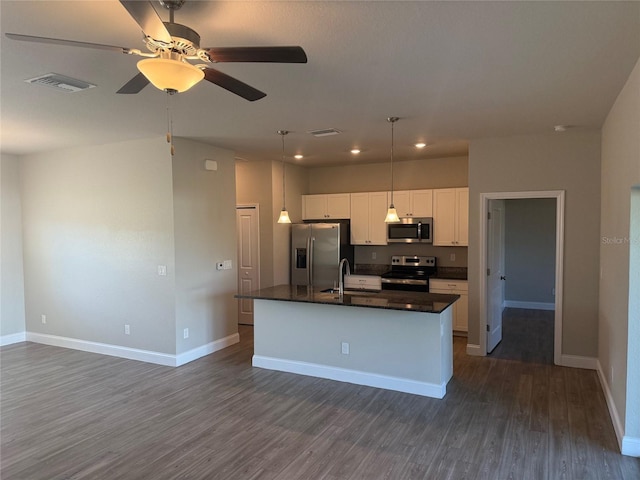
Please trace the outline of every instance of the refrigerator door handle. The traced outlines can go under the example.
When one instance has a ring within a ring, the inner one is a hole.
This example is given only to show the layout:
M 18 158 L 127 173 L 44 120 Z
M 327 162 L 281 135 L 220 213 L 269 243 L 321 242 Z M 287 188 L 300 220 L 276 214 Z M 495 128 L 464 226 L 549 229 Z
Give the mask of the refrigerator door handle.
M 313 275 L 314 253 L 314 247 L 315 237 L 310 236 L 308 240 L 308 250 L 309 254 L 307 259 L 308 263 L 308 270 L 307 268 L 308 276 L 308 285 L 313 285 Z

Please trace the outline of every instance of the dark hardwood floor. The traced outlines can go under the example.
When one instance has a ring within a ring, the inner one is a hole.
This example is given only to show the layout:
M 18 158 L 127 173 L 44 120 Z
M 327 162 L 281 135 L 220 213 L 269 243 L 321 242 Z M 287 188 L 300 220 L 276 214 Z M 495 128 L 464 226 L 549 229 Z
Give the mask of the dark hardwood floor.
M 1 348 L 1 478 L 5 480 L 102 479 L 394 479 L 640 479 L 640 459 L 621 456 L 596 372 L 505 359 L 469 357 L 465 354 L 466 338 L 454 339 L 454 378 L 450 381 L 446 397 L 440 400 L 344 383 L 252 368 L 252 327 L 241 327 L 241 343 L 178 368 L 173 368 L 30 343 L 21 343 Z
M 505 308 L 502 317 L 502 340 L 489 355 L 493 358 L 516 360 L 528 363 L 539 363 L 552 365 L 554 361 L 554 311 L 513 308 Z

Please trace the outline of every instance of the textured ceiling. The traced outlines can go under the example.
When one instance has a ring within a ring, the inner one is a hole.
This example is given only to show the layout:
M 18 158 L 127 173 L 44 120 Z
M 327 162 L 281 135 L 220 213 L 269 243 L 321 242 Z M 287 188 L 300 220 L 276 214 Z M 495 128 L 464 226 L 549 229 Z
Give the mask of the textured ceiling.
M 551 132 L 556 124 L 566 124 L 578 129 L 598 129 L 640 55 L 640 2 L 503 2 L 305 1 L 219 2 L 187 1 L 174 20 L 199 31 L 202 46 L 299 45 L 306 49 L 308 64 L 219 64 L 215 67 L 267 93 L 265 98 L 251 103 L 205 81 L 171 99 L 175 134 L 236 151 L 238 157 L 250 160 L 280 159 L 281 145 L 277 129 L 291 130 L 286 139 L 287 156 L 303 152 L 302 165 L 388 161 L 390 144 L 389 116 L 401 117 L 395 128 L 395 160 L 466 154 L 470 138 Z M 15 154 L 165 135 L 167 96 L 150 85 L 137 95 L 116 95 L 116 91 L 136 74 L 136 57 L 105 51 L 13 41 L 3 36 L 7 32 L 142 48 L 140 29 L 118 1 L 0 1 L 1 28 L 1 151 Z M 49 88 L 24 84 L 24 80 L 53 71 L 98 85 L 80 93 L 64 93 Z M 338 136 L 315 138 L 306 131 L 332 127 L 343 132 Z M 411 146 L 419 140 L 433 144 L 420 152 Z M 355 159 L 348 151 L 357 145 L 363 152 Z M 165 21 L 169 13 L 154 2 Z

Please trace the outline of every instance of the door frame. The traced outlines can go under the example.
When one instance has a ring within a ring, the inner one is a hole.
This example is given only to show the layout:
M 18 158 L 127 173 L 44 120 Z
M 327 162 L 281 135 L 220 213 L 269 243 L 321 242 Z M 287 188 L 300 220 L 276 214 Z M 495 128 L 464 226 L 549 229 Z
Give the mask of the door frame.
M 488 291 L 486 271 L 488 267 L 487 262 L 488 229 L 486 220 L 488 215 L 490 200 L 528 199 L 543 198 L 551 198 L 556 200 L 556 230 L 555 291 L 554 334 L 554 364 L 562 366 L 562 334 L 563 302 L 564 228 L 565 194 L 564 190 L 548 191 L 498 192 L 480 194 L 480 233 L 479 237 L 480 245 L 480 287 L 479 298 L 480 302 L 479 323 L 480 330 L 479 347 L 480 356 L 487 356 L 487 336 L 486 327 L 487 323 Z

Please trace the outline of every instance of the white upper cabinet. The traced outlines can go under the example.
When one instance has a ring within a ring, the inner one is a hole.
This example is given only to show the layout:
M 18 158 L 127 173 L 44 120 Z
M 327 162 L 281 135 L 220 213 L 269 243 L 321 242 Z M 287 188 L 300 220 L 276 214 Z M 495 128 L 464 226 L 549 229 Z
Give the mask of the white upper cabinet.
M 468 207 L 469 195 L 468 188 L 452 188 L 448 189 L 437 189 L 433 191 L 433 220 L 434 246 L 468 246 Z
M 399 217 L 433 217 L 433 205 L 432 200 L 433 190 L 428 190 L 413 190 L 395 191 L 393 194 L 393 202 Z
M 385 219 L 388 206 L 388 201 L 387 192 L 351 193 L 351 220 L 350 225 L 351 245 L 387 245 Z
M 302 216 L 303 220 L 320 219 L 324 220 L 329 219 L 350 219 L 350 193 L 342 193 L 340 194 L 329 194 L 307 195 L 302 195 Z

